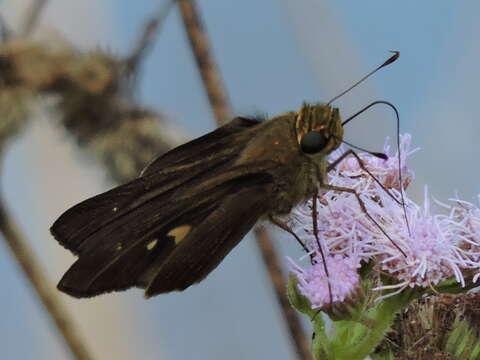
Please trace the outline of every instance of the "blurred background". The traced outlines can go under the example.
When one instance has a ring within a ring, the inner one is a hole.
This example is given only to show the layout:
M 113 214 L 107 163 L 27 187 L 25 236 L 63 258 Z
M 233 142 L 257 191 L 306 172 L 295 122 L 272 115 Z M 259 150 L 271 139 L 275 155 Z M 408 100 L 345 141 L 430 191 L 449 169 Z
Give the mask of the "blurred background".
M 336 102 L 344 119 L 372 101 L 380 99 L 393 102 L 401 113 L 401 133 L 412 133 L 414 146 L 422 149 L 409 160 L 417 178 L 409 190 L 410 196 L 421 202 L 425 184 L 434 198 L 445 202 L 457 192 L 462 199 L 475 202 L 480 189 L 478 159 L 480 155 L 478 105 L 480 42 L 479 1 L 455 2 L 443 0 L 390 2 L 375 0 L 365 2 L 338 0 L 243 0 L 198 0 L 198 4 L 204 19 L 216 58 L 236 113 L 273 115 L 298 108 L 303 101 L 328 101 L 390 56 L 388 49 L 401 51 L 400 59 Z M 139 289 L 86 300 L 76 300 L 61 294 L 97 359 L 295 359 L 272 289 L 253 240 L 248 236 L 206 280 L 185 292 L 159 296 L 146 301 Z M 8 147 L 2 166 L 1 186 L 9 206 L 47 270 L 55 284 L 75 258 L 50 237 L 48 228 L 65 209 L 110 187 L 104 170 L 79 152 L 63 131 L 49 121 L 50 114 L 40 107 L 27 130 Z M 159 110 L 188 136 L 198 136 L 214 128 L 215 123 L 176 8 L 174 7 L 163 25 L 144 67 L 136 99 L 141 103 Z M 162 1 L 73 1 L 49 0 L 35 35 L 55 41 L 59 34 L 82 50 L 101 48 L 124 55 L 138 37 L 147 18 L 162 5 Z M 4 244 L 0 248 L 0 314 L 0 355 L 2 359 L 66 359 L 70 356 Z M 375 151 L 381 150 L 386 136 L 395 137 L 394 113 L 379 106 L 349 124 L 346 130 L 346 141 Z M 30 0 L 2 0 L 0 4 L 0 13 L 7 24 L 14 29 Z M 301 253 L 292 239 L 276 231 L 275 241 L 284 256 L 298 257 Z

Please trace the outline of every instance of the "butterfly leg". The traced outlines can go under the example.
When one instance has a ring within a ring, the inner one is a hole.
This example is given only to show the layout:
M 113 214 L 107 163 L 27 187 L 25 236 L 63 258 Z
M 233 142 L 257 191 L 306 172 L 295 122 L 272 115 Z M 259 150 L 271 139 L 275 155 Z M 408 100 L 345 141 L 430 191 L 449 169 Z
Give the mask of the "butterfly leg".
M 318 189 L 314 194 L 312 200 L 312 214 L 313 232 L 316 240 L 320 255 L 322 259 L 324 271 L 327 278 L 327 282 L 329 293 L 329 297 L 330 303 L 333 303 L 332 289 L 331 287 L 330 278 L 325 256 L 322 245 L 318 236 L 318 220 L 317 222 L 318 214 L 317 207 L 318 193 Z
M 269 215 L 269 218 L 270 222 L 276 226 L 292 235 L 300 245 L 307 254 L 311 254 L 309 253 L 311 252 L 306 245 L 300 238 L 293 230 L 289 225 L 285 223 L 271 215 Z M 314 260 L 312 255 L 310 255 L 311 260 L 312 264 L 313 264 L 315 260 Z
M 337 167 L 340 162 L 344 160 L 347 156 L 351 155 L 354 156 L 358 163 L 361 169 L 367 173 L 396 203 L 403 206 L 404 204 L 401 203 L 398 199 L 394 197 L 388 189 L 369 171 L 366 167 L 364 163 L 357 153 L 354 150 L 350 149 L 346 151 L 343 154 L 333 162 L 328 165 L 327 170 L 328 171 L 330 171 Z
M 349 155 L 353 155 L 356 159 L 358 163 L 362 170 L 363 170 L 374 179 L 374 180 L 385 192 L 391 198 L 398 204 L 402 206 L 404 214 L 405 220 L 409 235 L 411 235 L 411 232 L 407 214 L 405 200 L 404 201 L 403 183 L 401 174 L 400 163 L 399 164 L 399 180 L 400 184 L 401 192 L 400 191 L 402 201 L 400 201 L 392 195 L 390 191 L 366 168 L 363 162 L 356 152 L 350 149 L 344 153 L 337 159 L 327 167 L 328 172 L 329 171 L 336 167 L 343 159 Z
M 353 194 L 356 198 L 362 211 L 369 219 L 384 235 L 402 254 L 403 256 L 407 257 L 406 253 L 399 247 L 387 233 L 383 228 L 369 213 L 366 208 L 365 204 L 357 192 L 357 191 L 351 188 L 341 187 L 328 184 L 320 184 L 320 188 L 325 190 L 329 190 L 341 192 L 345 192 Z

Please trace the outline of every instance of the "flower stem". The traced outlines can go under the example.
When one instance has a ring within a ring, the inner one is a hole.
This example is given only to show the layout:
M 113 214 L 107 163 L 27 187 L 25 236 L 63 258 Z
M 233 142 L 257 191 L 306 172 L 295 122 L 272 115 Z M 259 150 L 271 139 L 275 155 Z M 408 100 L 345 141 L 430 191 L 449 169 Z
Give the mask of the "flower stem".
M 329 350 L 329 346 L 330 340 L 329 340 L 325 330 L 325 324 L 321 313 L 316 313 L 312 319 L 314 327 L 314 331 L 312 341 L 312 353 L 315 360 L 330 359 L 331 357 L 331 351 Z
M 357 345 L 347 358 L 354 359 L 363 359 L 374 351 L 375 347 L 382 341 L 386 333 L 390 328 L 397 312 L 405 306 L 399 306 L 395 302 L 386 300 L 381 303 L 374 312 L 374 317 L 376 321 L 376 326 L 368 331 L 367 335 L 359 345 Z
M 401 310 L 407 307 L 411 302 L 422 294 L 422 291 L 415 291 L 411 290 L 384 300 L 377 305 L 375 309 L 371 311 L 369 315 L 375 322 L 375 326 L 372 328 L 364 328 L 364 335 L 362 341 L 351 347 L 350 351 L 346 352 L 345 353 L 344 359 L 357 359 L 362 360 L 373 352 L 383 339 L 386 333 L 392 325 L 396 314 Z

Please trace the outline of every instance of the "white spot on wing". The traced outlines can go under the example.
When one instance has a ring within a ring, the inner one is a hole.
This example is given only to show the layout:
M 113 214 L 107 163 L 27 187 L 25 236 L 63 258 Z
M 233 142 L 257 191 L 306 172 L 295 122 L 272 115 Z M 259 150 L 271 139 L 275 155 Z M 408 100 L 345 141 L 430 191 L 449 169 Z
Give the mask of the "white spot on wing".
M 157 244 L 158 243 L 158 239 L 154 239 L 148 243 L 146 247 L 149 251 L 153 249 Z

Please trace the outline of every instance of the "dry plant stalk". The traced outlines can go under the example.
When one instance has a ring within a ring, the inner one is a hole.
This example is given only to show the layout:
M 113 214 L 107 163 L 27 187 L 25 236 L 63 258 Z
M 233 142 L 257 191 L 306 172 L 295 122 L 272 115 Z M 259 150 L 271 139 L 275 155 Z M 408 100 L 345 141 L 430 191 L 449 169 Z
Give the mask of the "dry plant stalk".
M 480 297 L 478 293 L 470 293 L 458 295 L 442 295 L 425 297 L 416 301 L 403 312 L 398 314 L 391 331 L 377 350 L 377 353 L 391 352 L 395 355 L 395 359 L 404 360 L 446 360 L 464 358 L 468 358 L 468 354 L 475 345 L 480 334 Z M 472 336 L 470 340 L 467 336 L 462 336 L 458 339 L 452 338 L 452 332 L 459 328 L 463 320 L 468 327 L 468 331 Z M 465 353 L 463 354 L 451 355 L 458 351 Z M 461 347 L 459 342 L 465 342 Z
M 219 126 L 231 118 L 233 113 L 223 81 L 215 61 L 201 17 L 194 0 L 178 0 L 178 3 L 187 35 L 213 112 Z M 297 312 L 290 306 L 285 288 L 286 280 L 279 265 L 279 260 L 272 240 L 264 227 L 258 227 L 254 230 L 259 251 L 272 283 L 278 303 L 282 311 L 283 317 L 288 329 L 292 343 L 299 359 L 307 360 L 311 358 L 309 344 Z
M 16 223 L 7 210 L 2 200 L 0 200 L 0 231 L 22 270 L 34 289 L 38 297 L 62 336 L 64 341 L 74 357 L 79 360 L 85 360 L 92 359 L 74 324 L 63 304 L 60 299 L 56 290 L 50 282 L 46 274 L 41 265 L 37 260 L 29 245 L 24 239 Z

